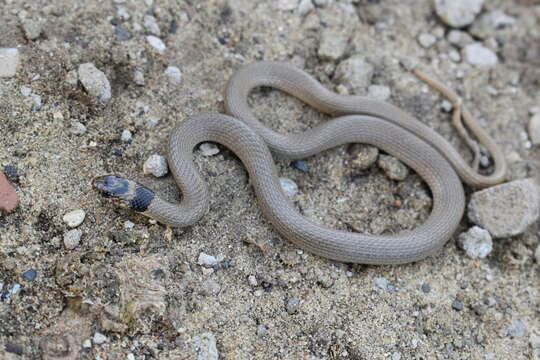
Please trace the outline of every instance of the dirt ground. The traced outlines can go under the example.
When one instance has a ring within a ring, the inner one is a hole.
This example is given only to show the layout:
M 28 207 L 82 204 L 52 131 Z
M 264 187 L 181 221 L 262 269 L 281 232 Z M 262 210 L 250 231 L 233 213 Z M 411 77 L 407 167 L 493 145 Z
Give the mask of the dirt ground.
M 469 108 L 498 143 L 509 160 L 509 180 L 540 176 L 540 148 L 529 146 L 526 130 L 532 108 L 540 106 L 540 3 L 533 1 L 486 0 L 483 12 L 499 9 L 515 19 L 515 24 L 494 30 L 483 42 L 499 56 L 497 65 L 482 68 L 445 56 L 455 47 L 445 38 L 450 29 L 435 14 L 432 1 L 329 0 L 302 14 L 295 1 L 209 0 L 0 0 L 0 47 L 18 47 L 21 57 L 16 77 L 0 78 L 0 166 L 15 166 L 17 174 L 11 178 L 22 201 L 16 212 L 0 214 L 0 359 L 328 359 L 538 359 L 540 342 L 540 266 L 533 258 L 539 242 L 538 223 L 514 238 L 494 240 L 494 251 L 485 259 L 469 259 L 456 244 L 457 235 L 471 227 L 465 216 L 455 236 L 438 255 L 416 263 L 397 266 L 361 266 L 331 262 L 300 250 L 278 235 L 263 218 L 243 166 L 233 153 L 220 146 L 220 154 L 208 158 L 195 151 L 195 158 L 212 194 L 209 212 L 196 226 L 172 230 L 100 197 L 90 185 L 93 177 L 114 172 L 132 178 L 173 199 L 179 195 L 170 174 L 162 180 L 142 173 L 144 161 L 152 154 L 166 155 L 166 138 L 176 124 L 201 111 L 224 111 L 222 93 L 230 76 L 242 65 L 262 59 L 292 61 L 335 91 L 339 86 L 334 74 L 340 61 L 358 53 L 374 66 L 373 84 L 390 88 L 390 101 L 437 130 L 467 157 L 469 152 L 449 122 L 449 114 L 441 110 L 442 98 L 399 65 L 409 60 L 460 92 Z M 415 173 L 401 181 L 390 180 L 376 164 L 365 170 L 355 169 L 350 146 L 342 146 L 306 160 L 309 172 L 301 172 L 284 159 L 277 159 L 280 175 L 295 181 L 300 190 L 293 200 L 305 215 L 329 227 L 379 234 L 413 228 L 428 217 L 432 200 L 427 187 Z M 251 102 L 261 120 L 282 132 L 303 131 L 327 118 L 292 97 L 265 88 L 251 95 Z M 113 90 L 110 102 L 100 103 L 73 80 L 79 65 L 90 62 L 106 74 Z M 346 48 L 338 60 L 323 59 L 317 54 L 323 32 L 329 29 L 346 37 Z M 80 243 L 72 250 L 64 246 L 63 236 L 70 230 L 63 220 L 65 214 L 81 208 L 86 213 Z M 156 23 L 167 49 L 160 54 L 145 40 Z M 22 28 L 23 19 L 34 19 L 42 31 L 31 41 Z M 436 44 L 426 49 L 417 40 L 420 33 L 436 34 Z M 171 81 L 164 72 L 169 65 L 181 69 L 181 82 Z M 217 258 L 214 266 L 199 266 L 200 252 Z M 125 128 L 133 134 L 130 143 L 120 140 Z M 135 71 L 144 74 L 144 84 L 133 81 Z M 35 280 L 28 280 L 28 269 L 37 271 Z M 40 97 L 24 96 L 24 86 Z M 76 133 L 77 122 L 85 126 L 85 133 Z

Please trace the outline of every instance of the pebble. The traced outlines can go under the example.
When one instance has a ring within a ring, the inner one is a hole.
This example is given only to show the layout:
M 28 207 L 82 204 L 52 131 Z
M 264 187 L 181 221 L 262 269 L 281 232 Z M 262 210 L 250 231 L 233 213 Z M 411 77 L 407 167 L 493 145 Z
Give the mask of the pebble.
M 161 177 L 165 176 L 168 172 L 168 168 L 166 158 L 158 154 L 153 154 L 147 159 L 143 165 L 143 174 L 151 174 L 157 177 Z
M 193 348 L 198 355 L 197 360 L 219 360 L 219 352 L 218 352 L 216 339 L 214 334 L 209 332 L 200 334 L 194 337 L 192 344 Z
M 527 330 L 526 326 L 522 320 L 518 319 L 512 322 L 510 326 L 508 326 L 505 332 L 506 336 L 510 337 L 511 338 L 521 338 L 525 336 L 527 332 Z
M 304 15 L 310 12 L 311 11 L 315 8 L 313 3 L 312 0 L 300 0 L 300 2 L 298 5 L 298 12 L 300 15 Z
M 108 340 L 108 339 L 105 335 L 98 332 L 95 332 L 92 341 L 93 339 L 93 343 L 98 345 L 102 344 Z
M 17 183 L 19 183 L 20 179 L 20 177 L 18 171 L 18 170 L 15 166 L 11 165 L 5 165 L 3 168 L 4 173 L 7 178 L 10 182 Z
M 374 66 L 366 60 L 365 56 L 359 55 L 354 55 L 340 62 L 335 71 L 334 80 L 345 86 L 354 93 L 359 93 L 364 91 L 371 83 L 374 73 Z
M 383 290 L 387 290 L 388 288 L 389 283 L 386 279 L 381 277 L 378 277 L 374 279 L 374 283 L 376 287 Z
M 513 236 L 523 233 L 529 225 L 533 224 L 539 218 L 540 196 L 540 191 L 534 179 L 530 178 L 510 182 L 498 185 L 473 193 L 468 206 L 468 217 L 470 221 L 489 231 L 493 238 L 499 238 Z
M 287 178 L 279 178 L 281 186 L 283 190 L 287 196 L 291 197 L 295 196 L 298 192 L 298 187 L 296 183 L 292 180 Z
M 114 27 L 116 39 L 120 41 L 126 41 L 131 39 L 132 38 L 132 34 L 127 30 L 119 26 L 116 26 Z
M 463 31 L 459 30 L 452 30 L 448 33 L 447 38 L 447 40 L 452 44 L 460 48 L 462 48 L 470 44 L 474 43 L 474 39 L 467 33 Z
M 221 290 L 221 287 L 219 283 L 212 279 L 207 279 L 201 284 L 200 293 L 201 295 L 206 296 L 215 296 L 219 294 Z
M 452 303 L 452 308 L 457 311 L 462 311 L 464 308 L 464 304 L 460 301 L 458 300 L 454 300 Z
M 536 146 L 540 144 L 540 113 L 538 113 L 531 117 L 531 118 L 528 125 L 528 136 L 532 144 Z
M 64 244 L 66 248 L 71 250 L 76 248 L 80 243 L 82 234 L 82 231 L 77 229 L 73 229 L 75 230 L 70 230 L 65 233 L 64 236 Z
M 289 298 L 286 305 L 286 310 L 288 314 L 294 314 L 297 312 L 301 302 L 299 298 L 293 297 L 291 298 Z
M 21 25 L 23 29 L 25 36 L 28 40 L 35 40 L 40 37 L 41 34 L 43 29 L 44 22 L 39 20 L 29 19 L 24 19 L 22 20 L 21 21 Z
M 391 156 L 387 155 L 380 155 L 377 163 L 380 168 L 384 171 L 388 178 L 398 181 L 402 181 L 407 177 L 409 172 L 407 167 L 403 163 L 397 159 Z
M 460 62 L 462 58 L 461 57 L 460 53 L 456 50 L 455 49 L 451 49 L 448 54 L 448 57 L 454 62 Z
M 300 171 L 305 173 L 309 172 L 309 167 L 307 162 L 303 160 L 295 160 L 291 162 L 291 166 L 296 169 Z
M 437 14 L 443 22 L 452 27 L 459 28 L 469 25 L 473 22 L 482 9 L 483 4 L 483 0 L 435 0 L 435 10 Z
M 258 285 L 258 282 L 255 276 L 253 275 L 249 275 L 248 278 L 248 282 L 250 286 L 255 287 Z
M 402 355 L 401 354 L 400 352 L 394 352 L 391 357 L 392 360 L 401 360 Z
M 349 147 L 349 151 L 352 156 L 352 165 L 357 168 L 361 170 L 365 170 L 371 166 L 377 161 L 379 154 L 379 150 L 377 147 L 370 145 L 357 143 L 353 144 Z
M 20 89 L 21 94 L 26 97 L 30 96 L 31 95 L 33 90 L 31 88 L 24 86 L 23 85 Z
M 448 113 L 452 111 L 453 109 L 453 105 L 450 101 L 446 100 L 443 100 L 441 103 L 441 108 L 444 112 Z
M 19 197 L 17 194 L 15 189 L 10 183 L 3 172 L 0 170 L 0 210 L 10 212 L 17 208 L 19 201 Z
M 389 99 L 391 95 L 391 91 L 389 87 L 380 85 L 370 85 L 368 88 L 367 98 L 368 97 L 374 100 L 385 101 Z
M 498 61 L 498 57 L 493 51 L 479 43 L 475 42 L 466 46 L 463 50 L 463 57 L 469 64 L 479 66 L 491 66 L 496 65 Z
M 32 281 L 36 279 L 37 275 L 37 271 L 33 269 L 28 269 L 30 270 L 24 271 L 22 275 L 24 279 L 28 281 Z
M 174 84 L 178 84 L 181 82 L 182 78 L 182 74 L 179 68 L 174 66 L 168 66 L 164 72 L 170 82 Z
M 431 286 L 428 284 L 427 283 L 423 283 L 421 286 L 421 288 L 422 292 L 426 293 L 430 293 L 431 291 Z
M 540 245 L 538 245 L 535 252 L 535 259 L 537 264 L 540 264 Z
M 460 246 L 466 253 L 470 258 L 479 258 L 483 259 L 490 254 L 493 248 L 493 244 L 491 236 L 489 232 L 477 226 L 474 226 L 467 231 L 459 235 L 458 241 Z
M 219 153 L 220 151 L 217 145 L 216 145 L 212 143 L 202 143 L 199 147 L 199 151 L 200 151 L 202 155 L 207 157 L 215 155 Z
M 420 45 L 426 49 L 431 47 L 436 43 L 437 39 L 434 35 L 427 33 L 420 33 L 417 39 Z
M 259 337 L 263 337 L 267 335 L 268 333 L 268 327 L 266 325 L 262 324 L 260 324 L 257 328 L 257 334 Z
M 77 121 L 72 121 L 71 124 L 70 131 L 72 134 L 79 135 L 86 133 L 87 129 L 85 125 Z
M 85 218 L 86 214 L 84 210 L 80 209 L 66 213 L 63 217 L 63 221 L 71 228 L 75 228 L 82 224 Z
M 161 34 L 160 28 L 155 17 L 151 15 L 146 15 L 143 21 L 143 25 L 148 32 L 156 36 L 160 36 Z
M 138 69 L 133 72 L 133 80 L 136 85 L 140 86 L 144 86 L 145 84 L 145 79 L 144 72 Z
M 490 11 L 483 14 L 472 25 L 468 31 L 474 36 L 481 39 L 486 39 L 492 36 L 495 30 L 508 26 L 515 24 L 516 19 L 508 15 L 501 10 L 497 9 L 497 10 Z
M 277 3 L 277 8 L 281 10 L 288 11 L 296 9 L 298 6 L 299 1 L 297 0 L 278 0 Z
M 165 52 L 166 48 L 166 46 L 164 42 L 159 38 L 155 36 L 151 35 L 147 36 L 146 35 L 146 39 L 149 44 L 153 47 L 158 54 L 161 54 Z
M 324 7 L 328 4 L 329 0 L 313 0 L 314 5 L 318 7 Z
M 327 28 L 323 30 L 318 50 L 318 55 L 320 59 L 325 60 L 334 61 L 342 57 L 345 53 L 349 39 L 348 35 L 342 32 L 340 32 L 331 28 Z
M 103 72 L 96 68 L 93 63 L 85 63 L 78 66 L 78 76 L 79 80 L 82 84 L 85 89 L 91 96 L 95 97 L 99 100 L 105 102 L 111 99 L 111 87 L 109 82 L 106 76 Z
M 88 349 L 92 347 L 92 344 L 91 339 L 87 339 L 85 340 L 84 341 L 82 345 L 84 349 L 85 348 Z
M 18 68 L 19 62 L 19 53 L 18 49 L 14 48 L 0 48 L 0 77 L 10 77 L 15 76 Z
M 201 252 L 198 257 L 198 264 L 202 266 L 213 267 L 211 266 L 215 265 L 219 262 L 217 258 L 211 255 Z

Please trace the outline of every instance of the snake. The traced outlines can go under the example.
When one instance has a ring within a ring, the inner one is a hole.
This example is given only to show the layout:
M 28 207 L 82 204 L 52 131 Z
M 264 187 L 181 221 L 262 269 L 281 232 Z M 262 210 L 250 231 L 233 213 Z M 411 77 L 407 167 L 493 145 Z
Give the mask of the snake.
M 202 113 L 191 116 L 176 126 L 169 136 L 167 164 L 183 197 L 176 203 L 166 201 L 149 188 L 134 181 L 118 175 L 97 176 L 92 183 L 102 194 L 115 199 L 126 206 L 171 227 L 183 227 L 195 225 L 208 210 L 209 192 L 205 182 L 193 160 L 194 151 L 199 144 L 206 142 L 218 143 L 232 151 L 244 165 L 263 214 L 277 232 L 298 247 L 324 258 L 338 262 L 368 264 L 400 264 L 414 262 L 439 252 L 456 231 L 464 212 L 465 196 L 462 182 L 477 188 L 492 186 L 504 180 L 506 165 L 501 151 L 492 138 L 468 115 L 465 120 L 468 128 L 491 155 L 494 163 L 494 170 L 488 175 L 482 174 L 468 164 L 449 142 L 431 128 L 399 108 L 387 102 L 356 95 L 342 95 L 329 90 L 310 74 L 286 62 L 262 61 L 243 66 L 231 76 L 226 87 L 224 99 L 226 113 Z M 303 215 L 282 189 L 272 153 L 291 160 L 307 158 L 329 149 L 349 143 L 370 144 L 395 157 L 411 168 L 427 183 L 432 195 L 431 212 L 425 221 L 413 229 L 376 235 L 329 228 Z M 301 133 L 281 134 L 261 123 L 248 104 L 248 96 L 255 89 L 262 86 L 278 89 L 301 100 L 319 111 L 331 115 L 331 119 Z M 433 88 L 440 83 L 432 82 Z

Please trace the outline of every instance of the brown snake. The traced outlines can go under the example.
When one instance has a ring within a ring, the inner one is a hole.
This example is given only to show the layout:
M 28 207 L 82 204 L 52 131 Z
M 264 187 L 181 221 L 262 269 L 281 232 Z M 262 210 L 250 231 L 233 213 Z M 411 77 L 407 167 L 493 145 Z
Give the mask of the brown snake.
M 339 95 L 328 90 L 307 73 L 287 64 L 276 62 L 258 62 L 241 68 L 230 80 L 226 90 L 225 103 L 228 115 L 209 113 L 196 115 L 178 125 L 169 138 L 169 167 L 184 197 L 179 204 L 168 203 L 149 189 L 130 180 L 111 175 L 95 178 L 94 185 L 103 193 L 122 200 L 134 209 L 163 223 L 172 226 L 190 226 L 197 222 L 206 212 L 208 201 L 207 188 L 192 160 L 193 150 L 199 143 L 209 141 L 221 144 L 233 151 L 241 160 L 248 172 L 263 213 L 279 233 L 300 247 L 320 256 L 338 261 L 371 264 L 395 264 L 416 261 L 438 251 L 453 234 L 463 214 L 465 202 L 464 192 L 459 176 L 467 184 L 477 187 L 491 186 L 504 180 L 506 165 L 503 154 L 495 143 L 462 106 L 456 94 L 419 71 L 415 73 L 450 99 L 455 104 L 454 123 L 478 156 L 478 144 L 468 137 L 460 118 L 465 119 L 465 124 L 492 156 L 495 170 L 488 176 L 481 175 L 463 159 L 446 140 L 430 128 L 391 104 L 358 96 Z M 374 145 L 398 158 L 413 169 L 425 180 L 432 192 L 433 200 L 432 212 L 425 222 L 413 230 L 391 235 L 369 235 L 330 229 L 302 216 L 281 189 L 276 169 L 270 150 L 282 156 L 293 159 L 304 158 L 343 144 L 356 142 Z M 279 89 L 302 100 L 320 111 L 337 117 L 303 133 L 286 135 L 280 134 L 261 124 L 250 109 L 247 100 L 249 93 L 258 86 L 267 86 Z

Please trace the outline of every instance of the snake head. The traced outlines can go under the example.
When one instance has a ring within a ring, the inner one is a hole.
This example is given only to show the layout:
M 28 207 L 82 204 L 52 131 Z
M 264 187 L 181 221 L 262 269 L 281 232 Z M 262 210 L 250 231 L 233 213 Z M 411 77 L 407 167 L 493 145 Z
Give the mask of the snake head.
M 155 196 L 154 192 L 146 187 L 126 178 L 114 175 L 107 175 L 94 178 L 92 182 L 93 187 L 97 189 L 103 196 L 112 198 L 118 201 L 121 206 L 129 207 L 138 212 L 145 212 Z

